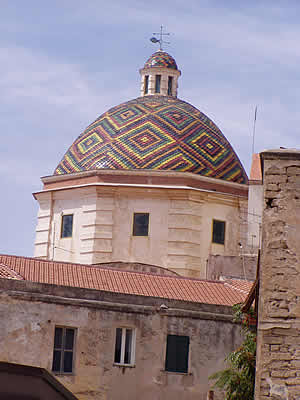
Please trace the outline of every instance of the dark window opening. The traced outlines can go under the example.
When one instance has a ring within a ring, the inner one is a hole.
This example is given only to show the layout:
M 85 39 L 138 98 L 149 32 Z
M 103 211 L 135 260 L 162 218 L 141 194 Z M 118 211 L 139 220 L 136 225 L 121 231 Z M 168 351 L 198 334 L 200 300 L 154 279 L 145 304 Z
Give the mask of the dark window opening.
M 189 336 L 167 335 L 167 344 L 165 364 L 165 370 L 170 372 L 174 372 L 187 373 L 188 371 L 189 342 Z
M 149 77 L 147 74 L 144 78 L 144 94 L 148 94 L 149 82 Z
M 155 93 L 160 93 L 161 79 L 161 75 L 156 75 L 155 78 Z
M 149 213 L 134 213 L 133 222 L 133 236 L 148 236 L 149 224 Z
M 212 239 L 213 243 L 222 244 L 226 243 L 225 242 L 225 221 L 213 220 L 213 235 Z
M 116 331 L 116 336 L 115 351 L 115 355 L 114 360 L 116 363 L 120 363 L 121 361 L 121 353 L 122 335 L 122 328 L 117 328 Z
M 56 327 L 55 329 L 53 358 L 52 369 L 53 372 L 62 373 L 73 373 L 73 354 L 75 333 L 75 329 L 71 328 Z
M 120 364 L 127 364 L 131 365 L 134 364 L 134 336 L 135 338 L 134 330 L 130 328 L 117 328 L 116 331 L 115 354 L 114 358 L 114 362 Z
M 64 215 L 62 216 L 61 229 L 61 238 L 67 238 L 72 237 L 73 225 L 73 214 L 68 214 L 70 215 Z
M 172 91 L 173 77 L 169 76 L 168 79 L 168 95 L 170 96 L 172 95 Z

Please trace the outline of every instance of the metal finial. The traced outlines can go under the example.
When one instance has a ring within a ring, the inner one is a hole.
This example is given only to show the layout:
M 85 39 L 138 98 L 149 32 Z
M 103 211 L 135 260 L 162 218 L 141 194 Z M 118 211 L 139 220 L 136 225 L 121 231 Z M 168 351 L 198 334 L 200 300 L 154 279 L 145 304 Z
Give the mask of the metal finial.
M 163 36 L 168 36 L 171 34 L 169 33 L 164 33 L 163 31 L 163 27 L 161 24 L 160 30 L 161 31 L 157 33 L 153 33 L 153 35 L 159 35 L 160 39 L 155 38 L 157 37 L 153 37 L 149 40 L 154 43 L 159 43 L 159 50 L 163 50 L 162 45 L 164 44 L 162 43 L 169 44 L 171 43 L 163 40 Z

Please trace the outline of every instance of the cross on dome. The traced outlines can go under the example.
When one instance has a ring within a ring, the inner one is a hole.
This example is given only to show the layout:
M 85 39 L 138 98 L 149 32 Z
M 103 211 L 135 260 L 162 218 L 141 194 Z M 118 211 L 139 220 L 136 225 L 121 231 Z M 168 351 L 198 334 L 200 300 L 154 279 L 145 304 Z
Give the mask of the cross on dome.
M 163 36 L 168 36 L 171 34 L 169 33 L 163 33 L 163 27 L 161 24 L 160 30 L 161 31 L 157 33 L 153 33 L 153 35 L 159 35 L 160 39 L 155 38 L 157 37 L 153 37 L 149 40 L 153 43 L 159 43 L 159 50 L 162 51 L 163 49 L 162 47 L 163 43 L 170 44 L 170 42 L 167 42 L 163 40 Z

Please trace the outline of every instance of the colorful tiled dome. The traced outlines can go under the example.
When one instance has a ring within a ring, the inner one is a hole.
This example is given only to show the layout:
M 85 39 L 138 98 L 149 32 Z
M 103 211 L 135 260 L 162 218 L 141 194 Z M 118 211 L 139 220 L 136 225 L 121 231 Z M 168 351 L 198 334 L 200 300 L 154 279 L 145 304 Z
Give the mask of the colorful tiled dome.
M 160 50 L 158 50 L 147 60 L 144 66 L 144 68 L 160 67 L 164 67 L 177 70 L 177 66 L 176 62 L 172 56 L 165 52 Z
M 191 105 L 181 100 L 167 96 L 145 96 L 124 103 L 109 110 L 103 114 L 84 131 L 75 141 L 64 156 L 54 172 L 57 175 L 97 169 L 121 169 L 125 170 L 140 169 L 186 171 L 205 176 L 234 182 L 247 183 L 247 176 L 237 156 L 229 143 L 217 126 L 203 113 Z

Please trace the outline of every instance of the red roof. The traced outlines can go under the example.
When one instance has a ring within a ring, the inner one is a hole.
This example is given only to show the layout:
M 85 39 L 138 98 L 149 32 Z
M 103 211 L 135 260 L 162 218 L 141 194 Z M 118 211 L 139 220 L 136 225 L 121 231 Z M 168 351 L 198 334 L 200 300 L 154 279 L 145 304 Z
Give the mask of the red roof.
M 211 281 L 173 276 L 166 276 L 154 274 L 119 270 L 111 268 L 101 268 L 101 266 L 95 266 L 44 260 L 40 259 L 0 254 L 0 265 L 3 265 L 14 273 L 22 279 L 34 282 L 98 290 L 117 293 L 154 297 L 177 300 L 210 304 L 231 306 L 235 304 L 244 302 L 245 299 L 252 286 L 251 282 L 243 281 L 243 287 L 242 291 L 240 283 L 234 284 L 235 280 L 225 281 Z M 3 279 L 7 276 L 0 275 Z

